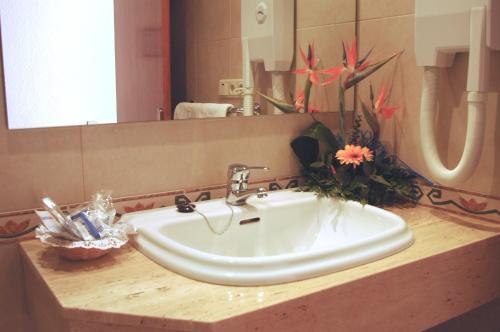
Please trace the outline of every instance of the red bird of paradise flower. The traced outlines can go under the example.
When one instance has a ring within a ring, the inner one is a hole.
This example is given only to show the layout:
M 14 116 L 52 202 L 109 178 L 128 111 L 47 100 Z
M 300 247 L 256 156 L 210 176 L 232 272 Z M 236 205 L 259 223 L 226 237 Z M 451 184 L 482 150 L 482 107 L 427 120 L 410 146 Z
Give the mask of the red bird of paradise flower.
M 296 74 L 304 74 L 308 75 L 308 78 L 312 84 L 317 85 L 321 85 L 320 80 L 318 75 L 317 66 L 320 60 L 316 55 L 314 44 L 308 44 L 308 52 L 307 57 L 301 47 L 299 47 L 299 52 L 302 59 L 306 67 L 305 68 L 297 69 L 293 71 Z
M 362 71 L 367 68 L 370 62 L 367 59 L 371 51 L 362 59 L 358 62 L 358 58 L 357 43 L 355 38 L 353 40 L 350 48 L 347 42 L 342 41 L 343 51 L 343 62 L 341 66 L 333 67 L 329 69 L 323 70 L 322 69 L 321 73 L 330 75 L 331 77 L 325 80 L 324 84 L 330 83 L 336 80 L 342 73 L 347 72 L 348 75 L 344 83 L 355 74 Z
M 390 119 L 393 115 L 398 109 L 399 107 L 390 106 L 386 106 L 386 103 L 388 99 L 388 97 L 390 93 L 390 89 L 385 84 L 380 87 L 379 93 L 374 103 L 372 98 L 373 108 L 373 112 L 377 114 L 381 114 L 385 119 Z M 370 85 L 371 95 L 372 97 L 373 95 L 372 88 Z
M 394 54 L 383 60 L 373 64 L 371 62 L 368 58 L 373 50 L 368 51 L 364 57 L 358 60 L 358 51 L 356 39 L 354 38 L 350 47 L 348 43 L 342 41 L 343 55 L 343 61 L 341 66 L 333 67 L 329 69 L 321 70 L 320 73 L 330 75 L 330 77 L 323 82 L 323 86 L 336 80 L 345 72 L 347 72 L 347 76 L 342 83 L 343 88 L 346 90 L 358 83 L 373 73 L 393 58 L 401 54 L 401 52 Z
M 297 111 L 304 109 L 304 106 L 305 94 L 303 89 L 297 96 L 295 102 L 295 107 Z M 311 102 L 310 104 L 309 102 L 308 113 L 316 113 L 320 112 L 320 110 L 316 108 L 315 109 Z
M 343 72 L 349 73 L 340 86 L 341 90 L 346 90 L 355 85 L 376 71 L 392 59 L 400 55 L 402 51 L 394 54 L 381 61 L 372 64 L 368 59 L 371 53 L 371 49 L 361 60 L 357 60 L 358 52 L 355 37 L 350 47 L 346 42 L 342 42 L 343 52 L 343 58 L 342 65 L 323 70 L 318 70 L 320 58 L 316 56 L 316 52 L 314 44 L 308 44 L 308 54 L 306 55 L 303 49 L 299 47 L 299 53 L 301 58 L 305 65 L 305 68 L 300 68 L 293 71 L 293 73 L 307 75 L 307 78 L 303 94 L 303 98 L 299 95 L 295 101 L 292 97 L 292 103 L 267 96 L 264 93 L 256 92 L 273 105 L 285 113 L 295 113 L 303 109 L 309 113 L 314 112 L 309 110 L 310 106 L 309 99 L 312 85 L 320 86 L 324 86 L 329 84 L 338 79 Z M 320 78 L 320 74 L 330 75 L 331 76 L 322 82 Z M 341 103 L 341 114 L 344 103 Z

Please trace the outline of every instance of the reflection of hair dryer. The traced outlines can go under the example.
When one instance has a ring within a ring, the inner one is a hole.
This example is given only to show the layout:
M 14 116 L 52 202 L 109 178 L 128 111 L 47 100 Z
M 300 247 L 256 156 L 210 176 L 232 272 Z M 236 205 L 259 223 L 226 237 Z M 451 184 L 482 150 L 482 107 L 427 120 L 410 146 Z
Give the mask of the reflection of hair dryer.
M 273 97 L 284 100 L 284 86 L 282 73 L 289 71 L 292 62 L 294 51 L 294 0 L 241 0 L 241 29 L 242 41 L 243 81 L 244 85 L 243 94 L 243 113 L 248 116 L 253 114 L 253 108 L 254 83 L 251 62 L 260 62 L 264 64 L 265 71 L 271 72 L 273 91 Z
M 467 179 L 478 164 L 484 136 L 486 95 L 487 90 L 489 65 L 489 48 L 500 49 L 500 0 L 416 0 L 415 9 L 416 20 L 415 37 L 415 45 L 417 64 L 424 67 L 420 125 L 423 154 L 426 163 L 433 178 L 443 184 L 454 185 Z M 469 51 L 469 63 L 467 83 L 468 123 L 464 151 L 458 165 L 453 169 L 448 169 L 441 163 L 435 142 L 434 123 L 438 92 L 437 87 L 439 67 L 451 67 L 456 53 Z

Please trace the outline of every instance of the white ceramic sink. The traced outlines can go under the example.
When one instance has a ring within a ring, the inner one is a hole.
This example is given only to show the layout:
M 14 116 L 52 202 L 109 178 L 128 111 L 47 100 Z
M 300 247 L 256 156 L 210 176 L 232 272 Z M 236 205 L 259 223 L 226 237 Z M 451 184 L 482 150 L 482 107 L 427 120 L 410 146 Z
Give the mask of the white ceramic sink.
M 319 199 L 314 193 L 287 191 L 272 192 L 265 198 L 250 197 L 247 205 L 230 207 L 221 199 L 197 203 L 195 208 L 207 218 L 196 212 L 188 213 L 178 213 L 175 206 L 123 215 L 123 219 L 136 227 L 137 233 L 134 239 L 135 246 L 148 257 L 167 268 L 178 273 L 201 281 L 229 285 L 268 285 L 299 280 L 330 273 L 380 259 L 409 247 L 413 241 L 413 234 L 403 219 L 392 213 L 372 206 L 326 198 Z

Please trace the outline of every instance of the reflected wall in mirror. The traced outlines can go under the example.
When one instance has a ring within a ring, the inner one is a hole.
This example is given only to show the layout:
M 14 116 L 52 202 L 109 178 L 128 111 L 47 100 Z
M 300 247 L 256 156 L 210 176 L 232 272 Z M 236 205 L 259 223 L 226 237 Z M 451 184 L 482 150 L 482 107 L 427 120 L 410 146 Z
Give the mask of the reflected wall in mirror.
M 176 104 L 181 101 L 227 103 L 240 107 L 243 99 L 220 97 L 218 89 L 220 79 L 238 79 L 242 77 L 241 55 L 240 0 L 1 0 L 0 21 L 7 107 L 9 128 L 48 127 L 92 123 L 104 123 L 159 120 L 159 108 L 166 110 L 165 119 L 170 119 Z M 355 0 L 324 0 L 318 1 L 296 0 L 296 52 L 299 46 L 306 47 L 308 42 L 314 42 L 325 68 L 339 63 L 342 55 L 341 40 L 351 40 L 355 33 Z M 314 105 L 324 111 L 333 111 L 337 109 L 336 87 L 330 86 L 313 91 Z M 256 90 L 271 95 L 271 81 L 260 65 L 254 65 Z M 294 93 L 303 87 L 304 80 L 302 76 L 289 75 L 287 82 L 288 91 Z M 262 114 L 271 114 L 273 109 L 257 96 L 255 100 L 262 105 Z M 349 94 L 347 107 L 351 109 L 353 96 Z M 35 68 L 32 63 L 41 63 L 40 68 Z M 44 107 L 47 114 L 38 115 Z M 16 118 L 21 119 L 19 124 L 14 124 Z
M 218 81 L 225 78 L 242 79 L 241 25 L 240 0 L 180 0 L 182 14 L 175 16 L 184 20 L 175 26 L 183 32 L 173 35 L 173 41 L 178 36 L 179 47 L 172 46 L 172 56 L 174 63 L 185 63 L 185 66 L 180 66 L 172 69 L 173 82 L 176 86 L 177 81 L 174 77 L 186 78 L 183 86 L 186 101 L 229 103 L 241 106 L 242 99 L 225 98 L 218 95 Z M 342 40 L 350 41 L 355 37 L 356 0 L 295 0 L 295 46 L 297 55 L 299 47 L 307 48 L 307 42 L 314 42 L 318 53 L 321 57 L 320 68 L 327 68 L 339 65 L 342 58 Z M 338 107 L 337 88 L 336 83 L 325 87 L 314 89 L 312 95 L 315 108 L 325 111 L 336 111 Z M 255 89 L 271 97 L 272 93 L 271 77 L 269 73 L 264 72 L 263 65 L 254 65 Z M 305 78 L 300 75 L 289 75 L 286 86 L 286 96 L 303 89 Z M 272 107 L 257 95 L 254 100 L 262 106 L 261 114 L 272 114 Z M 353 92 L 351 88 L 346 97 L 348 110 L 353 108 Z M 175 74 L 179 68 L 186 68 L 185 76 Z M 292 67 L 304 67 L 299 59 Z M 176 92 L 171 97 L 176 101 Z M 253 11 L 247 15 L 254 15 Z

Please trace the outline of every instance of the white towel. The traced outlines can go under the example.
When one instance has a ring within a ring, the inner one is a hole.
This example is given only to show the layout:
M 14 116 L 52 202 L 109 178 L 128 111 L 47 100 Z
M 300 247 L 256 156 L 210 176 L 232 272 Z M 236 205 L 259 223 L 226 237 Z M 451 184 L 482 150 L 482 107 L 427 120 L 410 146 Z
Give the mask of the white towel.
M 174 113 L 174 120 L 179 119 L 203 118 L 214 117 L 226 117 L 228 109 L 229 109 L 235 106 L 228 104 L 204 103 L 196 103 L 180 102 L 176 107 Z

